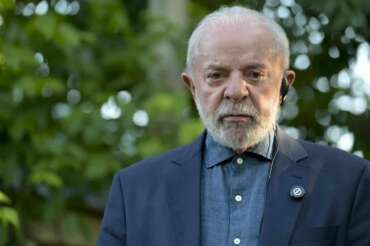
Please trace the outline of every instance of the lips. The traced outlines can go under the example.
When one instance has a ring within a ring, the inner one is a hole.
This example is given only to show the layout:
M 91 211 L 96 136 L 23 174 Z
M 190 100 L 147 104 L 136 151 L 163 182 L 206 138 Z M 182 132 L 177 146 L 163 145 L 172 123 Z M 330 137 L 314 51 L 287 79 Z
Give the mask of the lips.
M 253 117 L 251 115 L 243 114 L 224 114 L 226 115 L 222 115 L 220 118 L 221 121 L 228 122 L 245 123 L 249 122 L 253 120 Z

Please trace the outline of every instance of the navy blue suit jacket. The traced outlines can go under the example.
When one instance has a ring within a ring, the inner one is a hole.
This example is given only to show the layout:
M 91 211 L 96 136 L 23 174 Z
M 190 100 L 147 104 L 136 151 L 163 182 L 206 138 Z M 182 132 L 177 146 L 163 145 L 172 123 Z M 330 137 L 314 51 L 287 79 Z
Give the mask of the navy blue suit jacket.
M 370 246 L 370 167 L 369 162 L 339 150 L 303 141 L 294 140 L 278 130 L 277 134 L 278 150 L 268 185 L 264 212 L 258 246 Z M 104 216 L 98 241 L 98 246 L 200 246 L 200 171 L 204 134 L 192 144 L 151 159 L 144 160 L 120 171 L 114 178 Z M 300 201 L 290 197 L 290 190 L 295 184 L 305 188 L 307 193 Z

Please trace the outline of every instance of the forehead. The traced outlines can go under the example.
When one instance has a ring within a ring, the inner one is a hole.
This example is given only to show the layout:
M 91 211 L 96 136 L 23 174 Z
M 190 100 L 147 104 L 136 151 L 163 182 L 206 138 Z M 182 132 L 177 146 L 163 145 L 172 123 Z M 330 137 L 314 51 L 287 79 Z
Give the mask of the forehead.
M 251 20 L 250 22 L 236 23 L 231 23 L 225 22 L 219 23 L 215 23 L 206 27 L 199 41 L 196 60 L 198 60 L 198 65 L 204 66 L 209 64 L 230 65 L 249 65 L 244 63 L 262 64 L 267 67 L 279 62 L 274 51 L 274 40 L 271 32 L 264 24 Z

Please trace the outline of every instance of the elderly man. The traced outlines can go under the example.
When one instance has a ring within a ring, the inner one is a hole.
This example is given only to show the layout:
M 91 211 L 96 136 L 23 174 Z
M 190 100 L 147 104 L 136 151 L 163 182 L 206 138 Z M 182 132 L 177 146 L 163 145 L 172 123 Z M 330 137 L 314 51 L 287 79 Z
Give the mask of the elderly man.
M 193 32 L 189 41 L 186 72 L 182 73 L 182 79 L 190 90 L 206 130 L 194 143 L 159 156 L 139 162 L 119 172 L 114 178 L 97 245 L 104 246 L 200 246 L 248 245 L 253 246 L 286 246 L 290 245 L 305 246 L 370 246 L 370 166 L 368 162 L 339 150 L 289 138 L 275 125 L 280 105 L 294 80 L 294 72 L 288 69 L 289 61 L 289 47 L 286 35 L 279 25 L 255 11 L 241 7 L 230 7 L 217 10 L 204 18 Z

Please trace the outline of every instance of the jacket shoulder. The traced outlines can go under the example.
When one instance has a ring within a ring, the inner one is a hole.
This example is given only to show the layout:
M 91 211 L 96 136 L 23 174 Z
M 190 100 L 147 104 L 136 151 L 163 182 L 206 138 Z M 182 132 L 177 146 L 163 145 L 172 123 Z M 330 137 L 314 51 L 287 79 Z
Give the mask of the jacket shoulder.
M 174 165 L 175 160 L 180 158 L 188 153 L 190 153 L 193 147 L 193 143 L 188 145 L 182 146 L 168 151 L 159 155 L 144 159 L 130 165 L 120 170 L 118 173 L 119 176 L 125 176 L 126 178 L 130 176 L 139 177 L 143 179 L 148 178 L 154 177 L 162 174 L 167 169 L 168 165 Z
M 307 152 L 313 158 L 318 159 L 324 162 L 331 167 L 334 166 L 338 167 L 342 166 L 354 168 L 358 168 L 362 169 L 367 167 L 368 169 L 370 166 L 370 162 L 360 157 L 350 153 L 337 148 L 322 144 L 319 144 L 307 141 L 301 140 L 297 140 L 304 148 Z

